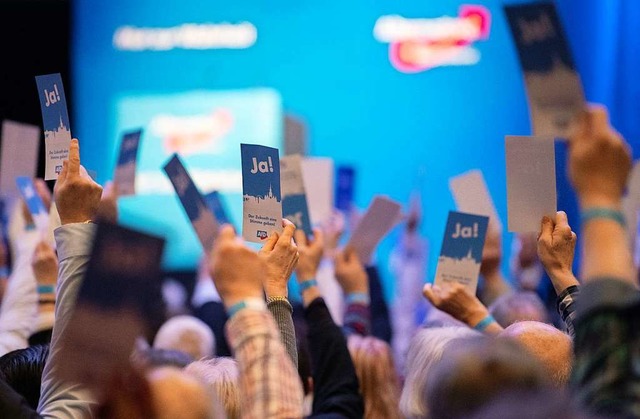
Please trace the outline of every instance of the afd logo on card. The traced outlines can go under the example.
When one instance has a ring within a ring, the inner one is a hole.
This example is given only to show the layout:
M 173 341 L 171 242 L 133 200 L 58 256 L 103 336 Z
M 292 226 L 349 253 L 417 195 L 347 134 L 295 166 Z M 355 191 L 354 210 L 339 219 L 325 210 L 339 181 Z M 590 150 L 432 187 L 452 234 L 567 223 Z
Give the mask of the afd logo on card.
M 260 240 L 264 240 L 268 238 L 268 234 L 267 231 L 259 230 L 257 230 L 256 235 L 256 237 L 260 239 Z
M 255 174 L 259 172 L 262 173 L 272 173 L 274 172 L 272 160 L 270 156 L 268 156 L 266 161 L 262 161 L 258 162 L 257 158 L 253 156 L 252 161 L 253 166 L 249 173 Z
M 45 104 L 46 108 L 60 101 L 61 99 L 57 84 L 53 84 L 53 90 L 51 91 L 44 89 Z

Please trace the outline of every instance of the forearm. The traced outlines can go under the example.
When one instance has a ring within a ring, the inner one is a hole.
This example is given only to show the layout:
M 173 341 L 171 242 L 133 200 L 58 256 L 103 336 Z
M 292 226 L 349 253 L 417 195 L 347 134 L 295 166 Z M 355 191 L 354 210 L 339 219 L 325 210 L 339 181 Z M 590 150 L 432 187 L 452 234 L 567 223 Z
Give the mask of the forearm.
M 560 272 L 556 272 L 549 270 L 547 272 L 550 278 L 556 294 L 558 296 L 570 287 L 575 286 L 581 285 L 571 270 Z
M 295 367 L 297 368 L 298 364 L 298 356 L 296 342 L 296 337 L 294 325 L 292 317 L 293 309 L 290 303 L 285 299 L 281 299 L 269 301 L 268 299 L 267 307 L 275 319 L 280 335 L 281 341 L 285 348 Z
M 240 389 L 244 403 L 241 408 L 243 418 L 285 418 L 302 417 L 302 406 L 303 394 L 300 380 L 294 366 L 281 343 L 274 320 L 268 311 L 251 309 L 247 308 L 242 310 L 231 317 L 227 324 L 227 335 L 236 359 L 239 365 L 240 374 L 239 381 Z

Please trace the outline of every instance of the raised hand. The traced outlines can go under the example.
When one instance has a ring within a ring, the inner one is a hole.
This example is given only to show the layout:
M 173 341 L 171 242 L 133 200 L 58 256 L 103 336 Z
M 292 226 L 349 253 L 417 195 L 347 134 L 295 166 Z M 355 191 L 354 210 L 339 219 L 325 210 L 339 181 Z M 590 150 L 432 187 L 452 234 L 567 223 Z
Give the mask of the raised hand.
M 211 253 L 209 271 L 218 292 L 224 304 L 228 308 L 239 302 L 248 298 L 263 298 L 262 278 L 266 269 L 266 262 L 256 253 L 244 245 L 241 239 L 237 237 L 232 226 L 223 225 Z
M 570 150 L 569 163 L 569 175 L 582 206 L 619 205 L 624 191 L 631 168 L 631 154 L 628 146 L 617 131 L 609 125 L 608 113 L 603 106 L 592 106 L 581 114 L 577 124 L 569 139 Z
M 559 294 L 571 285 L 577 285 L 578 282 L 572 272 L 572 267 L 575 251 L 576 239 L 576 235 L 569 226 L 566 212 L 558 211 L 554 220 L 548 217 L 543 217 L 541 225 L 541 231 L 537 241 L 537 251 L 540 259 L 545 269 L 549 275 L 554 286 L 556 293 Z
M 363 265 L 359 259 L 357 254 L 352 247 L 346 247 L 336 255 L 334 261 L 335 275 L 338 282 L 342 288 L 345 294 L 359 293 L 368 294 L 369 290 L 368 281 L 368 277 Z
M 118 212 L 117 199 L 119 195 L 118 192 L 118 187 L 116 183 L 109 181 L 105 185 L 96 217 L 100 220 L 109 222 L 114 224 L 117 223 L 118 217 Z
M 58 259 L 54 250 L 47 242 L 41 240 L 36 247 L 32 259 L 32 267 L 36 280 L 39 285 L 50 285 L 55 286 L 57 282 L 58 270 Z
M 319 229 L 314 229 L 314 235 L 312 240 L 308 240 L 303 230 L 299 230 L 294 233 L 296 243 L 298 248 L 299 258 L 296 269 L 296 276 L 299 283 L 307 280 L 314 279 L 323 256 L 324 246 L 324 237 L 322 231 Z
M 489 311 L 478 298 L 468 293 L 463 285 L 458 283 L 453 283 L 448 286 L 443 288 L 426 283 L 423 289 L 423 294 L 428 301 L 436 308 L 448 314 L 471 327 L 478 325 L 481 321 L 489 316 Z M 498 333 L 502 328 L 495 322 L 485 329 L 489 333 Z
M 96 215 L 100 202 L 102 191 L 102 187 L 93 181 L 88 175 L 80 163 L 80 157 L 78 139 L 73 139 L 70 144 L 69 159 L 63 162 L 63 168 L 54 187 L 54 197 L 60 217 L 62 225 L 73 223 L 81 223 L 93 220 Z
M 299 255 L 297 247 L 293 240 L 293 236 L 296 229 L 294 224 L 283 218 L 283 230 L 281 235 L 274 231 L 257 255 L 265 262 L 266 270 L 262 274 L 264 289 L 267 297 L 286 297 L 288 293 L 287 283 L 295 268 L 298 261 Z
M 51 203 L 52 198 L 51 193 L 46 183 L 43 179 L 37 178 L 33 180 L 33 182 L 36 192 L 41 198 L 46 209 L 49 210 Z M 30 225 L 34 223 L 30 212 L 25 202 L 23 200 L 21 206 L 22 210 L 22 214 L 25 221 L 25 225 Z

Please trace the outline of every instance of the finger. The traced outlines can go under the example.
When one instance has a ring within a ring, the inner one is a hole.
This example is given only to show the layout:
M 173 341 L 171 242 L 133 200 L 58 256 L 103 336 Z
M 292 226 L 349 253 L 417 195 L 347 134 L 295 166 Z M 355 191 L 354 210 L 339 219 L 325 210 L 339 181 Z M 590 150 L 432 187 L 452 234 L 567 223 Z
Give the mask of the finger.
M 80 157 L 79 144 L 77 139 L 73 139 L 70 144 L 68 162 L 69 160 L 69 170 L 68 175 L 74 176 L 76 175 L 80 176 Z
M 602 134 L 609 130 L 609 118 L 607 110 L 604 106 L 600 105 L 591 105 L 589 108 L 589 120 L 592 132 L 593 133 Z
M 220 229 L 219 233 L 216 240 L 217 244 L 221 244 L 235 240 L 236 236 L 234 228 L 229 224 L 224 224 Z
M 63 167 L 58 177 L 57 182 L 63 183 L 65 180 L 67 176 L 68 172 L 68 160 L 64 160 L 63 163 Z
M 260 252 L 269 252 L 273 250 L 279 238 L 279 235 L 277 231 L 273 231 L 263 246 L 260 250 Z
M 556 218 L 555 223 L 556 221 L 556 227 L 561 227 L 568 226 L 568 218 L 566 212 L 562 211 L 558 211 L 556 214 Z
M 546 238 L 550 237 L 553 231 L 554 225 L 553 221 L 550 217 L 546 216 L 543 216 L 541 223 L 541 230 L 538 236 L 538 241 L 542 238 Z
M 285 244 L 289 244 L 293 237 L 294 233 L 296 229 L 295 225 L 291 222 L 289 220 L 283 219 L 283 227 L 284 227 L 283 231 L 280 236 L 279 241 L 284 243 Z
M 324 247 L 324 234 L 321 229 L 317 228 L 313 228 L 313 245 L 316 246 L 320 247 Z
M 577 235 L 576 233 L 572 231 L 571 234 L 571 241 L 575 243 L 577 240 Z
M 423 290 L 423 296 L 432 304 L 437 307 L 439 302 L 436 294 L 433 288 L 432 284 L 428 283 L 424 285 Z
M 308 243 L 306 235 L 303 230 L 296 230 L 294 234 L 294 239 L 297 245 L 301 247 L 305 247 L 309 244 Z

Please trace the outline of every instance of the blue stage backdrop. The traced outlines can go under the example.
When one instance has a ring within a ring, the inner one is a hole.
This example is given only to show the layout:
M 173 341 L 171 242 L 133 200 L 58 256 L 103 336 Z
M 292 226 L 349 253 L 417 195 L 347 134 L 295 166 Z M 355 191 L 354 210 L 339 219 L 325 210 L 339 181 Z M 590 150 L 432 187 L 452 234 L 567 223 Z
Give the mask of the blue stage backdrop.
M 337 163 L 351 164 L 357 169 L 356 202 L 363 209 L 377 192 L 406 203 L 413 189 L 420 189 L 424 214 L 421 230 L 431 243 L 428 278 L 432 279 L 448 211 L 455 207 L 447 185 L 450 177 L 470 169 L 482 169 L 500 215 L 506 225 L 506 200 L 504 135 L 530 134 L 524 84 L 500 0 L 407 2 L 353 0 L 239 1 L 184 0 L 159 3 L 151 0 L 114 0 L 107 2 L 79 0 L 75 3 L 74 64 L 75 85 L 71 131 L 81 139 L 83 161 L 104 181 L 111 178 L 120 132 L 144 125 L 139 172 L 139 197 L 125 199 L 121 205 L 123 222 L 169 236 L 165 265 L 169 268 L 193 268 L 201 250 L 159 168 L 175 150 L 180 153 L 204 194 L 215 187 L 223 191 L 234 222 L 241 226 L 240 167 L 240 141 L 282 147 L 282 113 L 292 113 L 303 118 L 309 126 L 310 154 L 333 157 Z M 590 67 L 585 78 L 588 99 L 613 100 L 598 88 L 589 51 L 611 45 L 605 38 L 576 50 L 576 45 L 601 30 L 595 19 L 587 19 L 581 1 L 567 0 L 558 3 L 580 69 Z M 438 41 L 429 45 L 405 37 L 406 33 L 428 33 Z M 385 260 L 400 231 L 396 230 L 380 247 L 380 258 Z M 503 244 L 508 256 L 511 238 L 505 231 Z M 388 281 L 386 289 L 389 296 L 394 286 Z M 593 0 L 602 7 L 611 2 Z M 573 8 L 582 8 L 574 19 Z

